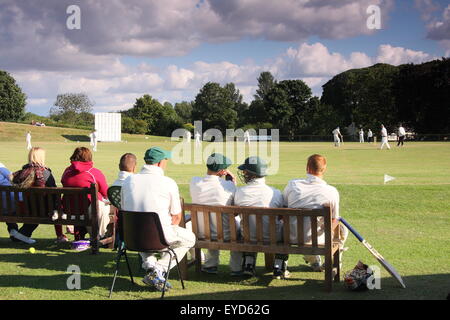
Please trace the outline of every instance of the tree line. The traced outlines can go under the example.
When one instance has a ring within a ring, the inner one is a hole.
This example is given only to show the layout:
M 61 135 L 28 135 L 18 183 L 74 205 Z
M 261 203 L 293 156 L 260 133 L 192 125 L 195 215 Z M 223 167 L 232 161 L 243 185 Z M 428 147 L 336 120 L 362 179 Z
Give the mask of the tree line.
M 376 132 L 382 122 L 388 128 L 393 129 L 400 123 L 417 133 L 450 133 L 450 59 L 444 58 L 420 64 L 406 64 L 398 66 L 379 64 L 366 68 L 348 70 L 337 75 L 324 84 L 321 98 L 313 96 L 311 88 L 302 80 L 278 80 L 268 71 L 262 72 L 257 79 L 257 90 L 250 103 L 245 102 L 241 93 L 234 83 L 221 84 L 214 82 L 208 82 L 201 88 L 193 101 L 184 101 L 173 104 L 168 102 L 162 103 L 148 94 L 137 98 L 132 108 L 122 111 L 122 132 L 170 136 L 172 131 L 181 127 L 194 132 L 194 121 L 201 120 L 203 130 L 214 128 L 224 131 L 229 128 L 280 129 L 280 135 L 292 140 L 298 135 L 329 135 L 336 126 L 345 127 L 352 123 L 357 127 L 370 128 Z M 58 95 L 49 115 L 49 119 L 55 122 L 89 125 L 93 125 L 92 107 L 95 103 L 84 94 L 69 93 Z M 26 96 L 8 73 L 0 70 L 0 121 L 17 121 L 24 118 Z

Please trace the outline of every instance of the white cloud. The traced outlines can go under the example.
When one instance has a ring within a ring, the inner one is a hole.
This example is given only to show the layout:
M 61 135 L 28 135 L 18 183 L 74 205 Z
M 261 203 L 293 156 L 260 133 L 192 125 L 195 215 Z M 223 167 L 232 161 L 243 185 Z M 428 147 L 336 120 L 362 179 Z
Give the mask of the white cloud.
M 420 63 L 434 59 L 431 55 L 421 51 L 415 51 L 410 49 L 406 49 L 401 47 L 394 47 L 390 45 L 381 45 L 378 50 L 378 55 L 375 61 L 382 63 L 386 63 L 394 65 L 398 65 L 408 63 Z

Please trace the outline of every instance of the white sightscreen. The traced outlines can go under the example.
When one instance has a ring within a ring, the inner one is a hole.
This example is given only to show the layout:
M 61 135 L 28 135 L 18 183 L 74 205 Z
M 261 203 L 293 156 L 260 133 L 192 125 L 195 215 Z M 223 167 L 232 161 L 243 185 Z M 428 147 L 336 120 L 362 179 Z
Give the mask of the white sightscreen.
M 97 139 L 98 141 L 115 142 L 121 142 L 121 113 L 95 113 L 95 127 Z

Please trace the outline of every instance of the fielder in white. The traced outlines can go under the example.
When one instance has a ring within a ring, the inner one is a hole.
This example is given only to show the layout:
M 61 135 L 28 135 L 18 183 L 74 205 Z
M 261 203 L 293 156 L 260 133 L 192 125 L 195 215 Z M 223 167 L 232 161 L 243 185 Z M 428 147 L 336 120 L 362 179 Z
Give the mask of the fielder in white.
M 181 219 L 182 210 L 178 186 L 174 180 L 164 175 L 164 171 L 168 163 L 167 159 L 171 158 L 171 153 L 159 147 L 153 147 L 146 151 L 144 158 L 145 164 L 140 172 L 130 176 L 123 181 L 121 192 L 121 208 L 126 211 L 147 212 L 156 212 L 159 216 L 165 237 L 170 246 L 175 252 L 180 262 L 189 249 L 195 245 L 196 238 L 193 232 L 179 226 Z M 148 272 L 142 281 L 146 284 L 152 286 L 159 291 L 163 291 L 163 286 L 168 269 L 170 258 L 169 253 L 163 253 L 159 260 L 152 254 L 140 252 L 143 262 L 142 267 Z M 177 264 L 172 261 L 171 269 Z M 166 285 L 166 290 L 172 286 Z
M 321 208 L 325 205 L 330 206 L 332 213 L 332 219 L 339 219 L 339 202 L 340 200 L 339 193 L 336 188 L 327 184 L 323 179 L 326 168 L 326 158 L 318 154 L 314 154 L 308 158 L 306 170 L 307 174 L 306 179 L 294 179 L 289 181 L 283 193 L 284 205 L 289 208 L 299 208 L 316 209 Z M 321 256 L 317 255 L 306 255 L 304 258 L 305 262 L 309 263 L 313 271 L 320 272 L 323 268 Z M 311 238 L 312 234 L 311 229 L 311 223 L 309 218 L 304 218 L 304 242 L 307 244 L 312 242 Z M 293 216 L 290 220 L 290 239 L 291 243 L 297 243 L 297 219 Z M 324 221 L 318 220 L 318 244 L 324 244 L 325 240 L 324 231 Z M 348 235 L 348 231 L 344 226 L 340 225 L 340 242 L 341 254 L 344 250 L 343 246 Z
M 231 160 L 219 153 L 212 153 L 207 160 L 207 174 L 203 177 L 192 177 L 190 184 L 190 192 L 192 203 L 207 205 L 232 205 L 236 187 L 236 179 L 227 169 L 231 164 Z M 202 266 L 202 271 L 207 273 L 214 274 L 218 273 L 219 256 L 220 254 L 219 250 L 208 250 L 206 255 L 204 264 Z M 237 276 L 242 274 L 242 252 L 230 251 L 230 263 L 231 275 Z M 210 220 L 211 239 L 217 239 L 216 213 L 211 211 Z M 224 237 L 225 242 L 230 239 L 230 233 L 229 218 L 224 214 L 222 218 Z M 202 239 L 205 230 L 203 212 L 198 212 L 198 237 Z M 240 222 L 240 218 L 236 217 L 234 222 L 236 225 L 236 230 L 239 230 Z M 226 180 L 221 178 L 228 176 L 233 180 Z
M 364 143 L 364 132 L 362 128 L 361 128 L 359 132 L 359 143 Z
M 186 142 L 190 144 L 192 136 L 192 135 L 190 131 L 186 131 Z
M 337 147 L 341 146 L 340 145 L 340 143 L 342 138 L 342 134 L 340 132 L 340 128 L 338 127 L 332 131 L 333 136 L 335 145 Z
M 200 141 L 201 136 L 199 132 L 196 132 L 194 136 L 195 138 L 195 144 L 196 146 L 200 146 L 202 145 L 201 143 L 201 139 Z
M 31 150 L 32 149 L 31 140 L 31 133 L 29 130 L 28 133 L 26 135 L 27 150 Z
M 247 129 L 244 133 L 244 143 L 247 142 L 250 146 L 250 134 L 248 130 Z
M 89 134 L 90 140 L 90 145 L 95 153 L 97 150 L 97 139 L 96 130 L 92 131 L 90 135 Z
M 271 208 L 279 208 L 283 207 L 283 197 L 280 191 L 267 185 L 265 179 L 267 175 L 267 165 L 264 160 L 256 156 L 253 156 L 246 159 L 244 163 L 238 167 L 239 171 L 239 177 L 245 185 L 237 189 L 234 198 L 234 205 L 241 206 L 247 206 Z M 249 252 L 243 252 L 243 258 L 244 264 L 243 274 L 247 276 L 254 276 L 257 253 Z M 289 274 L 282 262 L 286 260 L 285 255 L 276 254 L 273 272 L 274 278 L 288 278 Z M 256 241 L 256 215 L 250 215 L 249 221 L 250 241 Z M 269 225 L 270 223 L 269 216 L 262 216 L 263 226 L 263 241 L 269 241 L 270 236 Z M 278 219 L 276 228 L 278 241 L 282 240 L 282 224 Z
M 402 146 L 404 145 L 404 141 L 406 136 L 406 132 L 401 123 L 398 129 L 398 140 L 397 147 L 401 145 Z
M 386 145 L 389 150 L 390 148 L 390 146 L 388 142 L 388 138 L 387 131 L 383 124 L 381 126 L 381 133 L 380 131 L 381 137 L 381 142 L 380 151 Z
M 372 140 L 373 138 L 373 134 L 371 130 L 372 129 L 368 129 L 367 137 L 367 141 L 368 143 L 373 142 Z

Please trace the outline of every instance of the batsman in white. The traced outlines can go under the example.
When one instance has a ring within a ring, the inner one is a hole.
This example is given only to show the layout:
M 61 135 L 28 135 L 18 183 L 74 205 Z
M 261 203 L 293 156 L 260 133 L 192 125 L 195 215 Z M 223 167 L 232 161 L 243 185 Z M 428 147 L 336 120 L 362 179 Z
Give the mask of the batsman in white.
M 27 150 L 31 150 L 32 149 L 31 140 L 31 133 L 29 130 L 28 133 L 26 135 Z
M 340 132 L 340 128 L 338 127 L 332 131 L 333 136 L 335 145 L 337 147 L 341 146 L 340 145 L 340 143 L 342 138 L 342 134 Z
M 385 144 L 390 151 L 390 146 L 388 142 L 387 131 L 383 124 L 381 126 L 381 143 L 380 150 L 383 149 L 383 148 Z
M 372 129 L 369 129 L 367 135 L 367 142 L 374 142 L 372 141 L 373 137 L 373 134 L 371 130 Z
M 364 132 L 362 128 L 361 128 L 359 132 L 359 143 L 364 143 Z

